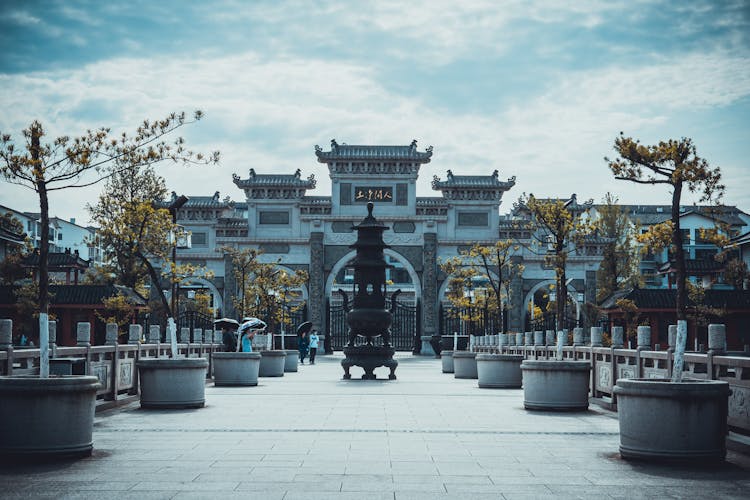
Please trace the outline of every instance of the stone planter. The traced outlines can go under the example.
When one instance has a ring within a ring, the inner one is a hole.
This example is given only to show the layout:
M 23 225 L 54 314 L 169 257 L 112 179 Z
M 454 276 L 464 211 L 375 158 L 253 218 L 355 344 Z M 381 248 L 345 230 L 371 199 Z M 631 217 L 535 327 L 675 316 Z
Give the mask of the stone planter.
M 284 369 L 286 364 L 287 354 L 287 350 L 268 350 L 264 351 L 260 351 L 261 357 L 259 369 L 259 377 L 282 377 L 284 374 Z
M 726 381 L 704 380 L 684 380 L 678 384 L 666 379 L 619 379 L 614 389 L 617 400 L 618 414 L 620 425 L 620 452 L 623 458 L 631 458 L 653 460 L 693 460 L 697 462 L 707 460 L 723 460 L 726 454 L 727 414 L 729 390 L 729 385 Z
M 69 376 L 42 378 L 35 376 L 2 376 L 0 382 L 0 456 L 7 458 L 51 458 L 90 455 L 93 447 L 92 434 L 95 408 L 96 392 L 101 387 L 96 376 Z
M 214 384 L 217 386 L 256 386 L 258 383 L 259 366 L 261 357 L 259 353 L 253 352 L 214 352 L 212 356 L 214 375 Z
M 286 350 L 286 357 L 284 367 L 284 372 L 298 372 L 299 354 L 299 350 L 294 350 L 288 349 L 290 350 Z
M 562 411 L 582 411 L 588 409 L 589 397 L 590 363 L 585 361 L 529 360 L 524 360 L 520 366 L 523 373 L 524 407 L 531 410 Z
M 453 357 L 454 351 L 450 350 L 441 350 L 442 373 L 454 373 L 454 364 Z
M 468 351 L 457 351 L 453 353 L 454 377 L 460 379 L 478 379 L 477 370 L 476 353 Z
M 142 359 L 137 362 L 140 382 L 140 403 L 142 408 L 172 409 L 191 408 L 199 408 L 205 406 L 205 385 L 208 360 L 204 358 L 175 358 L 171 359 L 157 358 L 153 359 Z
M 476 355 L 476 364 L 478 379 L 478 386 L 481 388 L 520 388 L 522 384 L 522 375 L 520 367 L 523 360 L 523 355 L 481 354 Z

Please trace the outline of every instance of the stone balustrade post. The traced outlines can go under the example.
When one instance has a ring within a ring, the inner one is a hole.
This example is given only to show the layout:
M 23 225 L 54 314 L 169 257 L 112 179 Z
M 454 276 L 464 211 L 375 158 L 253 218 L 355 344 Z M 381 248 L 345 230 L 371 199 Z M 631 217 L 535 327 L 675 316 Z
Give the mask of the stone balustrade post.
M 194 331 L 194 342 L 204 343 L 202 342 L 204 341 L 203 334 L 203 329 L 201 328 L 196 328 Z
M 184 327 L 180 329 L 178 341 L 181 343 L 189 343 L 190 335 L 190 330 L 188 327 Z
M 118 343 L 119 328 L 116 323 L 107 323 L 105 327 L 105 344 L 109 345 L 113 345 Z
M 518 346 L 523 346 L 524 340 L 524 333 L 522 332 L 517 332 L 515 335 L 515 345 Z
M 544 332 L 542 331 L 534 331 L 533 336 L 533 342 L 535 346 L 543 346 L 544 344 Z
M 12 347 L 12 329 L 13 323 L 11 319 L 0 319 L 0 349 L 6 350 Z
M 576 346 L 584 345 L 585 344 L 584 333 L 584 329 L 580 327 L 575 327 L 573 331 L 573 345 Z
M 591 347 L 601 347 L 603 344 L 603 327 L 591 327 L 590 331 L 591 333 Z
M 624 328 L 620 326 L 613 326 L 611 331 L 612 339 L 612 347 L 617 348 L 622 348 L 624 345 Z
M 642 350 L 647 350 L 651 349 L 651 327 L 642 325 L 637 327 L 637 349 Z
M 529 331 L 524 333 L 524 345 L 528 346 L 532 346 L 534 344 L 533 339 L 533 332 Z
M 214 330 L 213 333 L 213 342 L 216 344 L 221 344 L 223 341 L 222 335 L 223 335 L 221 330 Z
M 142 326 L 138 324 L 130 324 L 129 327 L 129 331 L 128 344 L 136 344 L 140 343 L 142 336 Z
M 214 333 L 212 329 L 207 329 L 203 332 L 205 340 L 205 343 L 214 343 Z
M 555 346 L 556 344 L 556 339 L 555 332 L 552 330 L 546 330 L 545 335 L 545 342 L 547 346 Z
M 160 325 L 150 325 L 149 329 L 149 333 L 147 341 L 149 343 L 155 343 L 153 344 L 159 343 L 161 339 L 160 330 Z
M 725 324 L 708 324 L 708 343 L 709 351 L 713 351 L 715 353 L 725 353 L 727 348 L 726 331 Z
M 78 322 L 77 325 L 76 338 L 78 347 L 91 347 L 91 327 L 90 323 L 86 322 Z
M 51 350 L 56 346 L 57 336 L 57 320 L 48 320 L 49 328 L 48 326 L 49 334 L 49 344 Z

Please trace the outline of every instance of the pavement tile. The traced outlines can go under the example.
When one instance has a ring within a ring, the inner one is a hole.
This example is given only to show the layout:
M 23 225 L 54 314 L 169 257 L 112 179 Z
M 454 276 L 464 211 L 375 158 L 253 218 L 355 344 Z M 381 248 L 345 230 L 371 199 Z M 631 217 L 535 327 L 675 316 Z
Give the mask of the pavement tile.
M 403 500 L 533 498 L 700 498 L 723 499 L 746 498 L 750 483 L 750 456 L 729 452 L 726 464 L 716 467 L 669 466 L 624 461 L 618 456 L 619 430 L 616 415 L 597 407 L 581 414 L 524 411 L 522 390 L 490 391 L 477 389 L 476 381 L 455 379 L 440 372 L 440 360 L 402 355 L 396 382 L 341 381 L 340 356 L 323 356 L 316 366 L 279 379 L 265 379 L 255 388 L 206 388 L 207 407 L 198 410 L 176 411 L 140 411 L 137 403 L 96 414 L 92 457 L 55 464 L 0 467 L 0 498 L 186 499 L 343 500 Z

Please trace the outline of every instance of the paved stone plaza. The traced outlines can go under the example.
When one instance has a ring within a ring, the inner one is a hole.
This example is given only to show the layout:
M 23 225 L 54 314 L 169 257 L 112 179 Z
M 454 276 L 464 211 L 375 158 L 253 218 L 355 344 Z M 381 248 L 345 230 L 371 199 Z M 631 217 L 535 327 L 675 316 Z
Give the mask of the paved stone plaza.
M 475 380 L 458 380 L 441 372 L 440 360 L 400 355 L 397 381 L 341 381 L 340 356 L 322 356 L 315 366 L 301 365 L 299 373 L 288 373 L 282 378 L 261 378 L 258 388 L 206 388 L 206 407 L 198 410 L 171 411 L 141 410 L 137 403 L 97 415 L 94 432 L 94 452 L 91 458 L 47 465 L 3 466 L 0 476 L 0 498 L 150 498 L 337 499 L 376 499 L 619 498 L 747 498 L 750 487 L 750 457 L 729 451 L 727 463 L 712 467 L 660 466 L 621 461 L 617 453 L 619 440 L 617 415 L 595 406 L 585 414 L 533 413 L 523 410 L 523 390 L 477 389 Z M 382 378 L 388 371 L 380 367 L 376 372 Z M 353 368 L 353 377 L 361 375 L 361 369 Z

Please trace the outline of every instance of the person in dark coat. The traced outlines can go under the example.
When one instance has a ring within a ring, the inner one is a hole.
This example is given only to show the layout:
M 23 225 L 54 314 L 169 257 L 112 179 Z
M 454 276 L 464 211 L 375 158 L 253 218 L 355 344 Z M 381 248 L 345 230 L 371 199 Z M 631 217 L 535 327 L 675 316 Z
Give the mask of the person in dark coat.
M 304 365 L 304 360 L 308 353 L 309 349 L 309 340 L 308 336 L 306 332 L 302 332 L 298 340 L 298 347 L 300 363 Z
M 226 352 L 235 352 L 237 349 L 237 338 L 235 333 L 225 326 L 222 330 L 223 332 L 222 337 L 222 341 Z

